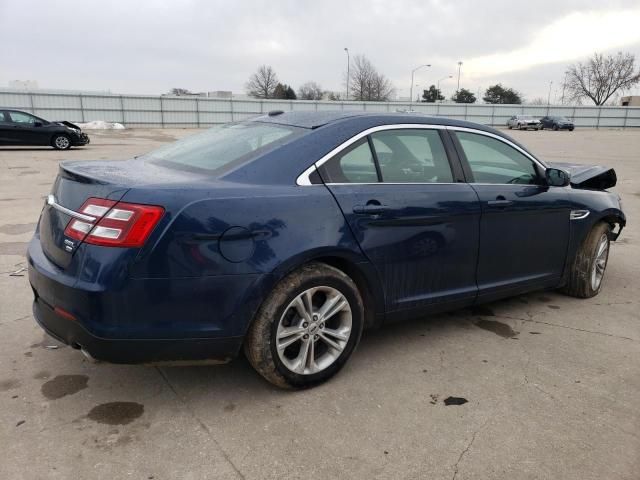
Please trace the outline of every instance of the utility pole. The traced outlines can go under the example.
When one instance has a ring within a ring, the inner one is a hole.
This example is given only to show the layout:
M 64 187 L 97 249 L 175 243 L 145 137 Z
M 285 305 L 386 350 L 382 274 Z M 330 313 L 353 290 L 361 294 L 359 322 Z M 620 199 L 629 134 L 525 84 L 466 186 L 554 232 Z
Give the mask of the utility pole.
M 453 75 L 449 75 L 447 76 L 442 78 L 437 81 L 437 88 L 438 94 L 441 94 L 440 89 L 440 83 L 441 81 L 446 79 L 453 78 Z
M 457 87 L 457 91 L 461 90 L 460 89 L 460 83 L 461 67 L 463 64 L 462 60 L 457 62 L 458 66 L 458 72 Z
M 553 83 L 553 81 L 550 81 L 549 85 L 549 89 L 548 96 L 547 105 L 550 105 L 551 92 Z
M 350 67 L 350 62 L 349 51 L 347 47 L 345 47 L 344 50 L 346 52 L 347 58 L 347 69 L 346 90 L 346 95 L 345 100 L 347 100 L 348 102 L 349 92 L 349 87 Z
M 410 110 L 412 109 L 413 97 L 414 76 L 415 72 L 419 69 L 425 67 L 431 67 L 431 64 L 422 64 L 424 65 L 420 65 L 412 70 L 411 75 L 410 99 Z

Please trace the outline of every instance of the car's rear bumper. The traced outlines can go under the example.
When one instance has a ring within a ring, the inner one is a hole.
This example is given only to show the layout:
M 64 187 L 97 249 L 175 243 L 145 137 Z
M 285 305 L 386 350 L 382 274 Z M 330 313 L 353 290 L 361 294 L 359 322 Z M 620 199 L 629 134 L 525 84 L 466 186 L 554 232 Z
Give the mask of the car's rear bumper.
M 80 274 L 76 276 L 56 266 L 43 252 L 37 234 L 29 245 L 28 254 L 29 279 L 34 295 L 33 313 L 38 323 L 52 336 L 69 345 L 82 349 L 96 359 L 117 363 L 185 362 L 206 360 L 226 361 L 238 354 L 246 330 L 262 300 L 264 275 L 255 274 L 181 278 L 129 278 L 109 270 L 111 264 L 97 264 L 97 254 L 89 255 L 87 251 L 75 253 L 89 259 L 79 267 Z
M 114 363 L 135 364 L 172 364 L 204 362 L 215 363 L 226 363 L 237 355 L 242 344 L 242 337 L 212 338 L 146 339 L 111 339 L 99 337 L 92 334 L 77 321 L 60 315 L 40 297 L 36 296 L 33 303 L 33 315 L 39 325 L 52 337 L 74 348 L 80 349 L 87 355 L 96 360 Z

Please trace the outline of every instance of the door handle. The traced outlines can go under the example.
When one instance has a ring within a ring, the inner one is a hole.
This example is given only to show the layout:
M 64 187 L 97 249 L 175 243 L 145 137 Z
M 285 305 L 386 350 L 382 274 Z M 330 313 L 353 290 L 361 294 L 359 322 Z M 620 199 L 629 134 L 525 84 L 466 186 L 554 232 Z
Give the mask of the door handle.
M 487 205 L 493 207 L 504 207 L 509 206 L 513 204 L 513 201 L 504 199 L 500 199 L 496 200 L 492 200 L 487 202 Z
M 374 215 L 382 213 L 386 211 L 389 207 L 385 205 L 377 204 L 369 204 L 365 205 L 357 205 L 353 207 L 353 212 L 357 214 L 365 214 Z

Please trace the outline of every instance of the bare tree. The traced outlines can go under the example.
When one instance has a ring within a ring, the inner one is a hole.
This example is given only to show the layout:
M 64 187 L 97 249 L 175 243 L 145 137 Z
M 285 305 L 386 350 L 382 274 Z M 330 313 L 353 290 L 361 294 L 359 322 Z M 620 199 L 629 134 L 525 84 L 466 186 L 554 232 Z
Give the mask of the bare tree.
M 585 63 L 579 62 L 570 66 L 566 73 L 566 83 L 565 87 L 571 99 L 576 100 L 587 98 L 593 101 L 595 105 L 603 105 L 619 90 L 623 91 L 632 87 L 640 82 L 640 71 L 635 71 L 635 54 L 619 52 L 615 55 L 605 55 L 596 53 Z
M 245 87 L 248 94 L 253 97 L 266 99 L 269 98 L 273 98 L 275 89 L 279 82 L 276 74 L 273 68 L 267 65 L 261 65 L 258 69 L 249 79 Z
M 350 96 L 352 100 L 367 101 L 388 101 L 392 95 L 394 91 L 392 84 L 384 75 L 380 74 L 369 60 L 363 55 L 356 55 L 353 59 L 351 67 L 349 80 L 350 86 Z
M 298 94 L 298 98 L 302 100 L 322 100 L 324 92 L 319 84 L 313 81 L 309 81 L 302 85 L 299 89 Z

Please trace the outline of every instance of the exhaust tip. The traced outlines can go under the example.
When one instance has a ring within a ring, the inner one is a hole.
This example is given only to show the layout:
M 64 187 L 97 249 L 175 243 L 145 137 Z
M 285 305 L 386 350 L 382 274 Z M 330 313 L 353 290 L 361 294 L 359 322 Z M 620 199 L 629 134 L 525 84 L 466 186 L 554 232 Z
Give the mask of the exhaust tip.
M 92 363 L 100 363 L 100 361 L 94 358 L 90 353 L 80 346 L 80 350 L 83 355 Z

